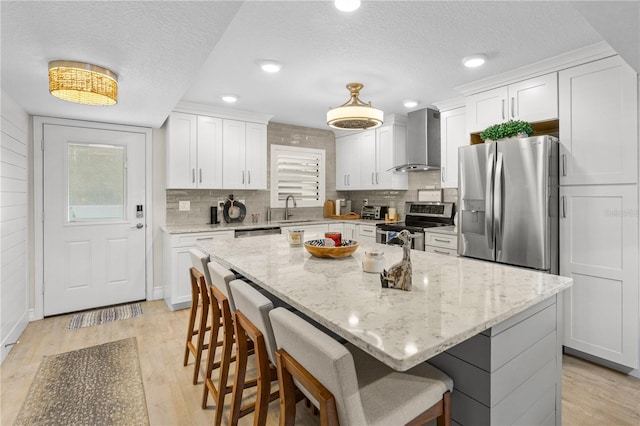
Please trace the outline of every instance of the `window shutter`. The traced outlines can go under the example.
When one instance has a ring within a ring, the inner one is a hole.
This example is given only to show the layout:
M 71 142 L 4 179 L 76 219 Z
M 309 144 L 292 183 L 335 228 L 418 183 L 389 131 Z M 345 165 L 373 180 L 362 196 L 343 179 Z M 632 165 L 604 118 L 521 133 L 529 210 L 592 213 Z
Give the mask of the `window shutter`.
M 294 195 L 298 207 L 322 206 L 324 202 L 324 150 L 272 145 L 271 174 L 272 172 L 271 207 L 284 207 L 287 196 Z

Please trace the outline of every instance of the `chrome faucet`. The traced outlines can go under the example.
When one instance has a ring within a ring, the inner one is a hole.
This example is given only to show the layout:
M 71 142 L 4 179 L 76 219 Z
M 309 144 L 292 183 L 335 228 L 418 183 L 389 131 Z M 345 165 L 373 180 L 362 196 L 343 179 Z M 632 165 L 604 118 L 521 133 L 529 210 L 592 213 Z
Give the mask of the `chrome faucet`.
M 285 206 L 284 220 L 289 220 L 290 217 L 294 215 L 291 213 L 289 213 L 289 199 L 291 198 L 293 202 L 293 206 L 294 208 L 297 207 L 297 204 L 295 199 L 293 195 L 289 195 L 286 197 Z

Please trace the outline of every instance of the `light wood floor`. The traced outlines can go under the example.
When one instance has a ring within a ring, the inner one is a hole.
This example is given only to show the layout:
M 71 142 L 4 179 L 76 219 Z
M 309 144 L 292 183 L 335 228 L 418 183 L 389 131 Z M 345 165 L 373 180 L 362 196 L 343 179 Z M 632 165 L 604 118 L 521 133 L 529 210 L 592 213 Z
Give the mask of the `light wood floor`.
M 22 404 L 43 356 L 61 353 L 132 336 L 136 336 L 150 421 L 152 425 L 208 425 L 212 423 L 214 407 L 211 402 L 207 410 L 201 410 L 202 378 L 199 385 L 191 385 L 193 359 L 186 368 L 182 364 L 188 310 L 170 312 L 163 301 L 142 302 L 144 314 L 140 317 L 71 331 L 67 329 L 71 316 L 65 315 L 31 323 L 21 337 L 20 342 L 11 352 L 0 368 L 0 389 L 1 393 L 0 424 L 7 425 L 12 424 Z M 576 358 L 565 356 L 563 367 L 563 424 L 571 426 L 598 425 L 640 425 L 640 380 L 635 379 Z M 319 425 L 319 418 L 311 415 L 301 402 L 298 409 L 297 425 Z M 278 425 L 278 401 L 274 401 L 270 406 L 268 425 Z M 228 425 L 228 408 L 231 396 L 227 396 L 223 423 Z M 240 420 L 240 425 L 251 425 L 254 418 L 250 415 Z

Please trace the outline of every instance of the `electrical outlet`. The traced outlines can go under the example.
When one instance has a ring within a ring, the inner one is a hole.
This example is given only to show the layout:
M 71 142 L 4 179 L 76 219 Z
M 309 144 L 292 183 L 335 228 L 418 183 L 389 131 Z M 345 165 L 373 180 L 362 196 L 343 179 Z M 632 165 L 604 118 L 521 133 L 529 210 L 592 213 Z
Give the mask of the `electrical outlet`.
M 218 200 L 218 207 L 219 209 L 223 209 L 224 207 L 225 201 L 223 200 Z
M 190 211 L 190 201 L 179 201 L 179 211 Z
M 364 199 L 363 202 L 363 203 L 366 207 L 368 204 L 368 199 Z

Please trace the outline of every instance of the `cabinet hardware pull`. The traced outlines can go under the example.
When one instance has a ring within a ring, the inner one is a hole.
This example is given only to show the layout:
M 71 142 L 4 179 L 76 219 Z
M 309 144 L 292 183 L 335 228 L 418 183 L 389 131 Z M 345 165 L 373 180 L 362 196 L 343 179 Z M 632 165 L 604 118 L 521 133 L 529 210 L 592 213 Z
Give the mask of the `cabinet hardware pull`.
M 374 183 L 374 174 L 372 171 L 371 176 L 371 182 L 373 186 Z
M 202 169 L 199 169 L 199 183 L 202 183 Z
M 434 238 L 434 241 L 446 243 L 447 243 L 451 242 L 448 240 L 444 240 L 436 238 Z
M 568 217 L 566 215 L 566 196 L 562 196 L 562 217 L 564 218 Z
M 242 174 L 242 184 L 245 184 L 245 173 L 243 169 Z
M 435 254 L 436 253 L 448 255 L 449 254 L 448 252 L 440 251 L 436 249 L 434 249 Z
M 347 185 L 350 186 L 350 174 L 348 174 L 347 177 Z
M 248 180 L 247 184 L 251 184 L 251 179 L 250 170 L 247 171 L 248 176 Z
M 502 99 L 502 118 L 504 121 L 505 117 L 505 101 L 506 100 Z
M 511 97 L 511 114 L 512 118 L 515 118 L 515 97 Z
M 212 235 L 211 237 L 201 237 L 195 239 L 197 240 L 211 240 L 213 239 Z
M 195 183 L 195 168 L 192 168 L 192 183 Z
M 376 172 L 376 184 L 379 184 L 379 172 Z
M 567 176 L 566 171 L 566 154 L 562 154 L 562 176 Z
M 444 182 L 445 182 L 445 173 L 446 171 L 444 165 L 441 169 L 441 181 Z

